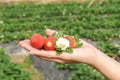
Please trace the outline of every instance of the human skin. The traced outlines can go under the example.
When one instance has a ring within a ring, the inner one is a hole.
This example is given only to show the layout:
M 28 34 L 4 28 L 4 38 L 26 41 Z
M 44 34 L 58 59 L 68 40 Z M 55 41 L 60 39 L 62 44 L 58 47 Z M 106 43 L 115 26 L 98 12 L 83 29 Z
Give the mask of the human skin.
M 74 63 L 84 63 L 94 67 L 99 71 L 105 76 L 109 79 L 112 80 L 120 80 L 120 75 L 119 77 L 120 69 L 120 63 L 119 63 L 113 59 L 106 55 L 95 47 L 90 44 L 87 42 L 81 39 L 80 41 L 83 43 L 82 47 L 78 48 L 74 48 L 73 51 L 73 52 L 74 53 L 70 54 L 66 52 L 61 53 L 63 54 L 58 55 L 57 56 L 56 51 L 46 51 L 42 49 L 43 50 L 39 50 L 34 48 L 30 45 L 30 41 L 28 40 L 24 40 L 19 42 L 19 45 L 24 48 L 28 51 L 29 51 L 29 53 L 38 57 L 41 59 L 49 61 L 56 62 L 61 64 Z M 46 29 L 46 35 L 51 36 L 54 32 L 58 33 L 55 31 L 50 29 Z

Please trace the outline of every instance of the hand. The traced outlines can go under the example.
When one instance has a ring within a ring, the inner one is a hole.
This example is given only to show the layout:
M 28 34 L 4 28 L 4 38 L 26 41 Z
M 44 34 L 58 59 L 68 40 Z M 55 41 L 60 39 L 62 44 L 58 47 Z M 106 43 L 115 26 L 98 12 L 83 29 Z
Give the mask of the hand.
M 73 53 L 69 54 L 71 53 L 63 52 L 62 54 L 58 55 L 57 56 L 56 51 L 51 51 L 39 50 L 34 48 L 30 45 L 30 41 L 28 40 L 22 40 L 24 41 L 20 41 L 19 44 L 20 46 L 24 48 L 28 51 L 29 51 L 29 53 L 38 57 L 41 59 L 49 61 L 51 61 L 63 64 L 68 63 L 84 63 L 88 64 L 93 65 L 94 62 L 96 57 L 97 51 L 98 51 L 95 47 L 83 40 L 80 41 L 83 43 L 83 46 L 79 48 L 75 48 L 73 49 Z M 58 32 L 50 29 L 46 29 L 46 35 L 51 36 L 55 31 L 56 33 Z

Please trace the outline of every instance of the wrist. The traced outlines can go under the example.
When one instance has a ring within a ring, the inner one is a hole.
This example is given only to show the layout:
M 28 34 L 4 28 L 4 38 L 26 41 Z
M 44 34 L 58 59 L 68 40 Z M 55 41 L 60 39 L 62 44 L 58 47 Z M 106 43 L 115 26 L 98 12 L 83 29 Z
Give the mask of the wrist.
M 92 58 L 92 60 L 90 64 L 92 66 L 96 68 L 99 62 L 100 61 L 101 61 L 104 56 L 102 55 L 106 55 L 104 53 L 97 49 L 95 49 L 95 53 Z
M 105 54 L 102 52 L 98 50 L 96 56 L 96 57 L 92 65 L 105 76 L 109 79 L 112 80 L 120 80 L 120 77 L 118 73 L 120 72 L 120 63 L 119 63 Z

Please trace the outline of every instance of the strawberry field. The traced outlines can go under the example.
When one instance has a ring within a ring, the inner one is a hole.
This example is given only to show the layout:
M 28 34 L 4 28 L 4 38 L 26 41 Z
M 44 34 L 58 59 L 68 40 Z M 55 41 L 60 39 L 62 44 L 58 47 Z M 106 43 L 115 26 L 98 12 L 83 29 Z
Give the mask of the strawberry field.
M 19 4 L 15 5 L 11 4 L 7 5 L 0 5 L 0 42 L 4 43 L 14 41 L 12 40 L 17 40 L 17 41 L 25 39 L 29 39 L 32 34 L 35 33 L 40 33 L 44 35 L 45 28 L 49 28 L 57 30 L 69 35 L 73 35 L 78 34 L 81 38 L 86 40 L 91 43 L 98 48 L 111 57 L 115 58 L 118 61 L 120 61 L 120 1 L 118 0 L 106 0 L 103 2 L 94 2 L 88 9 L 87 7 L 89 3 L 89 2 L 80 3 L 72 2 L 60 4 L 56 3 L 48 4 Z M 64 65 L 56 64 L 57 69 L 67 69 L 73 71 L 68 80 L 106 80 L 106 78 L 96 70 L 93 68 L 87 65 L 83 64 L 70 64 Z M 0 77 L 2 73 L 2 75 L 4 75 L 1 69 L 5 69 L 4 68 L 0 66 Z M 0 53 L 0 60 L 2 60 L 1 59 L 2 53 Z M 18 79 L 21 80 L 31 80 L 29 79 Z M 15 79 L 10 79 L 13 80 L 17 80 Z M 0 65 L 1 65 L 1 61 L 0 61 Z M 6 64 L 6 62 L 2 62 L 4 63 Z M 8 68 L 5 70 L 9 70 Z M 6 59 L 8 58 L 3 58 Z M 12 69 L 15 70 L 17 69 Z M 7 80 L 9 79 L 4 79 Z

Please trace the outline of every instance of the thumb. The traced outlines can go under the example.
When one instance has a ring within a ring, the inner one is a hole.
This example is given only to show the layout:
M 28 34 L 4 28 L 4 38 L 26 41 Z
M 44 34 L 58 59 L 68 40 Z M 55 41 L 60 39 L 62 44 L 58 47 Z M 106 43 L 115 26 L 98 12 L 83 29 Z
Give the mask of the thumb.
M 47 36 L 52 36 L 54 32 L 55 33 L 59 33 L 57 31 L 50 29 L 46 29 L 45 32 Z

